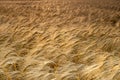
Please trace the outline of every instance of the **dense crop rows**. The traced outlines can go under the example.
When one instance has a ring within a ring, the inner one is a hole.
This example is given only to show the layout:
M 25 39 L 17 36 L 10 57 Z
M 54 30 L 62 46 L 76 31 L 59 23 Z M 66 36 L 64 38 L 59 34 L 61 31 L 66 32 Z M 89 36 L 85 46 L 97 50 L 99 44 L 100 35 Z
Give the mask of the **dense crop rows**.
M 118 0 L 106 0 L 102 1 L 98 0 L 46 0 L 43 1 L 41 0 L 22 2 L 24 1 L 18 1 L 12 0 L 10 1 L 0 1 L 0 80 L 120 80 L 120 40 L 120 1 Z

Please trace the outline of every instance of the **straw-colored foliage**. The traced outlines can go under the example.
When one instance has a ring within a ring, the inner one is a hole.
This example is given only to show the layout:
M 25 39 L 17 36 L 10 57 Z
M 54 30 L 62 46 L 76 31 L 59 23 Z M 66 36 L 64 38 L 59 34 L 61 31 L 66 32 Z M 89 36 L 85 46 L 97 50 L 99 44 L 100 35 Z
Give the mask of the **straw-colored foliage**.
M 46 0 L 26 1 L 18 1 L 12 0 L 14 1 L 0 1 L 0 80 L 120 80 L 120 0 Z

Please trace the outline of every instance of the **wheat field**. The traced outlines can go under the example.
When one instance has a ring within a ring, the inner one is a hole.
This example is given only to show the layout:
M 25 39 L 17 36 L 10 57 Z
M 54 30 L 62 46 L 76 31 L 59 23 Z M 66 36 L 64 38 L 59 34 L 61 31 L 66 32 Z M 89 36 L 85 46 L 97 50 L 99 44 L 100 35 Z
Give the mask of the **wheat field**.
M 32 0 L 0 0 L 0 80 L 120 80 L 120 0 Z

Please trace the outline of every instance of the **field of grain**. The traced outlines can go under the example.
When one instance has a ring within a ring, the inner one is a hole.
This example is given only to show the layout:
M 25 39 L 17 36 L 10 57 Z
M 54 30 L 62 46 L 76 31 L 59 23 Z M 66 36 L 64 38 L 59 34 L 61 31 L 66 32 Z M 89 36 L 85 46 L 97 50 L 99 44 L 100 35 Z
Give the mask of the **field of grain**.
M 0 80 L 120 80 L 120 0 L 37 0 L 31 1 L 33 0 L 3 0 L 5 1 L 0 0 Z

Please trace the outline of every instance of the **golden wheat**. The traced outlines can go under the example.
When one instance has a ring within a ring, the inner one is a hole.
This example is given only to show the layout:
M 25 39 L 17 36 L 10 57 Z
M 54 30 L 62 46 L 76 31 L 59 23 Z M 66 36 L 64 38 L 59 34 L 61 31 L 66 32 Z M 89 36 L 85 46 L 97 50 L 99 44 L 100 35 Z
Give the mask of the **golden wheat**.
M 106 0 L 102 1 L 98 0 L 55 0 L 27 0 L 23 1 L 17 0 L 11 0 L 7 1 L 0 1 L 0 80 L 120 80 L 120 49 L 120 3 L 118 0 L 112 1 L 114 0 Z

